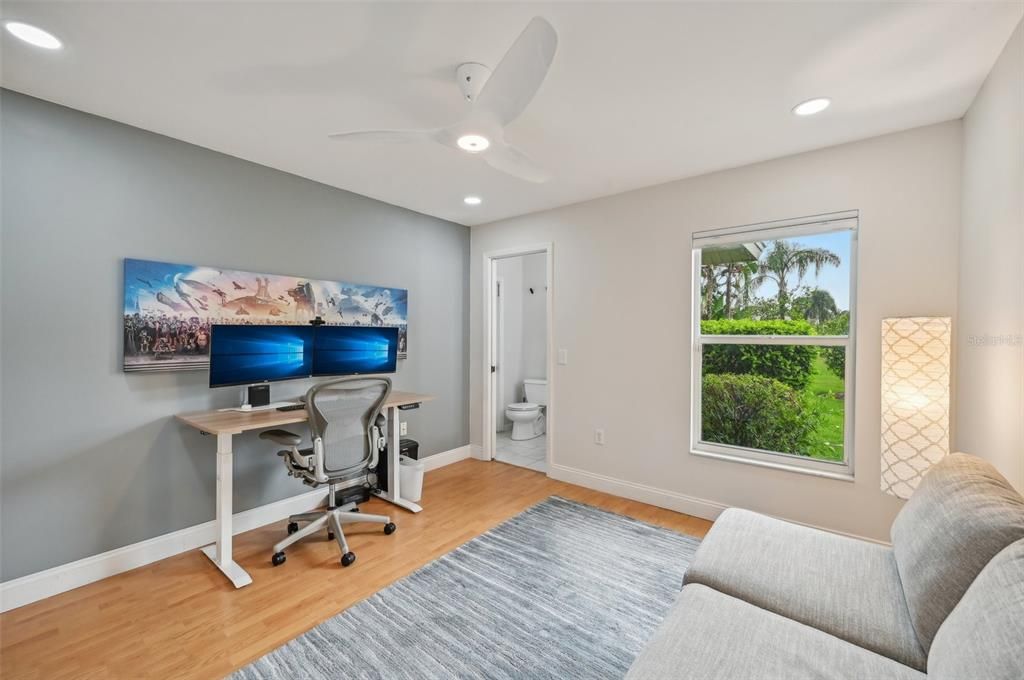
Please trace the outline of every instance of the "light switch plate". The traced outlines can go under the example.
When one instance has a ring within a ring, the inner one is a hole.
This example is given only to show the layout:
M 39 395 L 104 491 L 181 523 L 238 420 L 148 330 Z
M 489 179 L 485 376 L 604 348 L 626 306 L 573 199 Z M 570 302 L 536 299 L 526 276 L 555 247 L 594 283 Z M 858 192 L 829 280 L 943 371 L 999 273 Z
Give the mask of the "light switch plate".
M 408 434 L 408 423 L 406 422 L 400 422 L 400 435 L 404 435 L 403 436 Z
M 560 365 L 568 365 L 568 353 L 567 349 L 558 349 L 557 363 Z
M 603 429 L 596 429 L 594 433 L 594 440 L 595 444 L 600 445 L 605 445 L 605 433 Z

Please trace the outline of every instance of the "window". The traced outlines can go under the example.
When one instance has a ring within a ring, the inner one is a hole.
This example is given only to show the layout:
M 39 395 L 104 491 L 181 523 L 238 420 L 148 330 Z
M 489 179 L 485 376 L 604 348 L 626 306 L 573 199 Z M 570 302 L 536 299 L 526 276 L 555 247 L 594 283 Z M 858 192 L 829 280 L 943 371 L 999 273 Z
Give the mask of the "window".
M 853 384 L 857 211 L 696 233 L 692 241 L 694 278 L 693 328 L 692 453 L 848 479 L 852 476 Z

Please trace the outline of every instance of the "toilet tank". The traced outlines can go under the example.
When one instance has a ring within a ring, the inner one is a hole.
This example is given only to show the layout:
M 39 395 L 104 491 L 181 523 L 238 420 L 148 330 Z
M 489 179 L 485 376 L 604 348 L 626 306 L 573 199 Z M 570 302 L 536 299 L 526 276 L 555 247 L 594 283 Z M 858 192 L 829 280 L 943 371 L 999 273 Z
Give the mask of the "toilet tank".
M 524 379 L 524 387 L 525 397 L 527 402 L 542 405 L 547 405 L 548 399 L 547 383 L 546 379 Z

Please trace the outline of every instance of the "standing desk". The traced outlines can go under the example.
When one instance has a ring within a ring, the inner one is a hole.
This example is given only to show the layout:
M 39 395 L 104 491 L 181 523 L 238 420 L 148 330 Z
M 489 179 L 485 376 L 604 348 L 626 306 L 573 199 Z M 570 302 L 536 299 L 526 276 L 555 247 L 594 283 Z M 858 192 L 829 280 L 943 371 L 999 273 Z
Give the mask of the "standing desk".
M 308 417 L 305 410 L 281 411 L 270 409 L 257 411 L 218 410 L 177 414 L 177 419 L 207 435 L 215 435 L 217 443 L 216 470 L 216 542 L 201 549 L 237 588 L 250 584 L 253 580 L 233 559 L 232 551 L 233 457 L 232 436 L 245 432 L 307 422 Z M 400 497 L 400 435 L 399 408 L 432 400 L 433 396 L 408 392 L 392 391 L 384 405 L 390 431 L 388 439 L 388 490 L 375 493 L 380 498 L 412 512 L 421 512 L 421 506 Z

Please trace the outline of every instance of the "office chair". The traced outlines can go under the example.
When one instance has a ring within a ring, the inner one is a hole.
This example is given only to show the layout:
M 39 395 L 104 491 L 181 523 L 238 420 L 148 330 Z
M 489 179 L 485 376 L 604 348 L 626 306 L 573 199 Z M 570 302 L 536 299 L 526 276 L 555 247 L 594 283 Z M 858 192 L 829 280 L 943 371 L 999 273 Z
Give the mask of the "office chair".
M 271 430 L 260 433 L 259 437 L 292 448 L 278 452 L 291 475 L 314 487 L 327 484 L 330 489 L 327 509 L 290 516 L 288 527 L 288 537 L 275 545 L 271 564 L 278 566 L 285 562 L 285 548 L 325 527 L 329 538 L 335 538 L 342 552 L 341 565 L 348 567 L 357 557 L 350 551 L 342 527 L 343 523 L 370 522 L 384 524 L 384 534 L 391 534 L 397 529 L 388 516 L 362 514 L 355 505 L 369 499 L 368 474 L 376 465 L 386 446 L 386 425 L 381 410 L 391 391 L 391 381 L 386 378 L 347 377 L 322 383 L 311 388 L 306 394 L 305 401 L 313 447 L 300 450 L 301 437 L 285 430 Z M 339 495 L 345 499 L 340 507 L 334 507 Z M 299 523 L 307 523 L 305 527 L 299 528 Z

